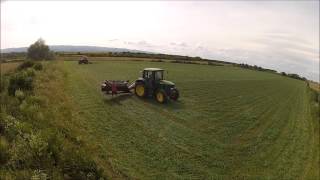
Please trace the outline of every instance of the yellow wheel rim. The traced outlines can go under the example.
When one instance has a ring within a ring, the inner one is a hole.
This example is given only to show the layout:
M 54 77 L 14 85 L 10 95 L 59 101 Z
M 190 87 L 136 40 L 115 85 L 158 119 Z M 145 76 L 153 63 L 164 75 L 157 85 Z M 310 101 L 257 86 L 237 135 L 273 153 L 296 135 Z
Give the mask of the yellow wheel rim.
M 136 92 L 139 97 L 140 95 L 140 97 L 144 95 L 144 90 L 145 90 L 143 86 L 142 85 L 138 85 L 136 88 Z
M 158 101 L 161 102 L 163 102 L 164 98 L 163 94 L 160 92 L 158 92 L 156 96 Z

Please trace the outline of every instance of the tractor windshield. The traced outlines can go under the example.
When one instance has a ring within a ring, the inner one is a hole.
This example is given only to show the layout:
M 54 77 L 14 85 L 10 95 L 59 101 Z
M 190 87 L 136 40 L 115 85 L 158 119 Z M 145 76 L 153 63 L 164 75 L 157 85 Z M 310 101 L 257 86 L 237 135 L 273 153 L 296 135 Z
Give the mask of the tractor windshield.
M 156 71 L 155 74 L 155 80 L 163 80 L 163 71 Z

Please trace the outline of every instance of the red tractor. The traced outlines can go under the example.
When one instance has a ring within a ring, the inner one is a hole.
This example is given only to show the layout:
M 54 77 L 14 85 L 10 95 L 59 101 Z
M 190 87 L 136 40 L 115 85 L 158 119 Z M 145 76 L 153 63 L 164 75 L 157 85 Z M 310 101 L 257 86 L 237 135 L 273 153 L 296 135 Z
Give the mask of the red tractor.
M 89 64 L 89 61 L 87 56 L 81 56 L 79 62 L 78 60 L 78 64 Z

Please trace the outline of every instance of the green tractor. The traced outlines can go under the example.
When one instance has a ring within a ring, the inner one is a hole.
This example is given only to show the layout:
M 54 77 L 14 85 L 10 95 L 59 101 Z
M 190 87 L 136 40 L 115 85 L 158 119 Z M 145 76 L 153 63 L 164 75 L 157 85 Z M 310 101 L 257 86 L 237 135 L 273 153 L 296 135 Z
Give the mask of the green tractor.
M 135 82 L 135 94 L 139 97 L 153 97 L 160 103 L 165 103 L 170 99 L 174 100 L 175 102 L 179 97 L 179 92 L 174 83 L 166 80 L 164 80 L 164 70 L 159 68 L 145 68 L 142 73 L 142 77 L 138 78 Z

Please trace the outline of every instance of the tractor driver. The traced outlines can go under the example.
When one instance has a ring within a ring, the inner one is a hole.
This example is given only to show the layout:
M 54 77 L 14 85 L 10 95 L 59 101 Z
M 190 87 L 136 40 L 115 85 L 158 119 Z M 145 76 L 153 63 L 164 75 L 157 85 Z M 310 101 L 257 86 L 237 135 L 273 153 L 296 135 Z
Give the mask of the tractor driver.
M 154 82 L 153 79 L 152 71 L 148 71 L 147 70 L 146 75 L 145 77 L 147 81 L 146 85 L 147 83 L 147 88 L 149 92 L 148 93 L 148 94 L 152 94 L 152 90 L 154 85 L 153 82 Z

